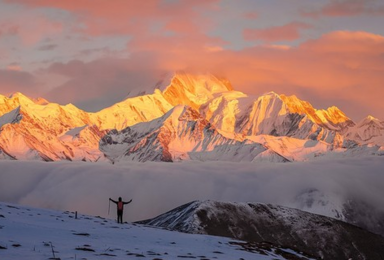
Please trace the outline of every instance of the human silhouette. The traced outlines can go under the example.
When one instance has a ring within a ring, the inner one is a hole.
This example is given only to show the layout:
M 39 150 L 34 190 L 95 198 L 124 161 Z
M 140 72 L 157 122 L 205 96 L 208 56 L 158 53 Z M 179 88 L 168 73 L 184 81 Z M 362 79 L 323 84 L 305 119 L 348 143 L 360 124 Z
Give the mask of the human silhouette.
M 123 215 L 124 205 L 127 204 L 131 203 L 132 202 L 132 198 L 130 201 L 126 202 L 122 201 L 122 198 L 120 197 L 119 196 L 118 201 L 112 200 L 114 199 L 109 198 L 109 200 L 115 203 L 116 205 L 117 203 L 117 222 L 119 223 L 123 223 Z

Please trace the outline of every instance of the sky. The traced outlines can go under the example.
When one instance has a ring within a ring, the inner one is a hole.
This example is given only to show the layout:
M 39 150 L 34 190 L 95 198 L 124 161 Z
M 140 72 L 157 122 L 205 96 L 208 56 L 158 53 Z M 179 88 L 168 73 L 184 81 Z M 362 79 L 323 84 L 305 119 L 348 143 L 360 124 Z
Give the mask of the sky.
M 129 94 L 130 90 L 156 84 L 164 73 L 181 70 L 193 73 L 210 73 L 230 79 L 234 89 L 253 95 L 274 91 L 280 94 L 295 95 L 320 109 L 335 105 L 355 121 L 359 121 L 369 114 L 384 121 L 384 106 L 382 101 L 384 90 L 384 1 L 380 0 L 167 0 L 148 0 L 144 1 L 128 0 L 54 0 L 0 0 L 0 94 L 9 95 L 15 92 L 21 92 L 32 97 L 43 97 L 52 102 L 63 104 L 72 103 L 87 111 L 96 111 L 120 101 Z
M 384 176 L 382 172 L 384 161 L 378 157 L 344 159 L 284 164 L 257 164 L 256 168 L 254 163 L 208 162 L 157 163 L 156 162 L 119 164 L 72 162 L 54 162 L 50 163 L 34 161 L 0 161 L 0 201 L 51 209 L 75 211 L 79 213 L 112 218 L 116 217 L 116 206 L 111 203 L 108 214 L 109 198 L 116 199 L 121 196 L 125 202 L 132 199 L 132 203 L 127 205 L 124 212 L 126 221 L 135 221 L 152 218 L 186 203 L 196 200 L 213 200 L 233 202 L 256 202 L 269 203 L 296 208 L 323 215 L 335 216 L 331 209 L 340 209 L 342 204 L 347 201 L 357 202 L 365 207 L 365 211 L 371 219 L 370 225 L 374 225 L 375 213 L 370 210 L 384 213 L 384 188 L 383 190 Z M 314 204 L 313 209 L 307 206 L 312 198 L 323 200 L 324 203 Z M 316 191 L 311 193 L 306 198 L 307 191 Z M 356 211 L 360 210 L 357 206 Z

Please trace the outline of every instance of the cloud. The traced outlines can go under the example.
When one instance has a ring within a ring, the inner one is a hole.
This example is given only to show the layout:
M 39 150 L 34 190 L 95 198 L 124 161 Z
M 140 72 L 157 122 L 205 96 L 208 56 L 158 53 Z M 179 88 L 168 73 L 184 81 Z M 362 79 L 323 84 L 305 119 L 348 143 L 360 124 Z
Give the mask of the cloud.
M 335 31 L 323 35 L 320 39 L 311 40 L 303 44 L 302 48 L 307 50 L 311 50 L 315 52 L 320 52 L 324 54 L 336 54 L 343 55 L 341 54 L 360 55 L 376 55 L 380 53 L 384 52 L 384 36 L 370 33 L 362 31 Z
M 154 28 L 154 25 L 159 25 L 163 24 L 168 29 L 177 32 L 192 32 L 200 24 L 206 23 L 208 20 L 200 16 L 198 10 L 203 8 L 208 10 L 214 8 L 215 4 L 220 1 L 214 0 L 207 0 L 167 2 L 156 0 L 139 1 L 131 0 L 115 0 L 112 5 L 110 2 L 101 0 L 80 0 L 75 2 L 63 0 L 54 1 L 44 0 L 34 0 L 28 1 L 16 0 L 11 3 L 17 3 L 34 8 L 54 8 L 60 10 L 64 10 L 74 14 L 77 20 L 83 26 L 76 28 L 80 31 L 93 36 L 120 34 L 135 34 L 148 31 Z
M 32 46 L 44 39 L 50 36 L 57 35 L 62 33 L 64 27 L 62 23 L 51 19 L 42 15 L 38 15 L 28 12 L 24 10 L 19 15 L 9 19 L 5 21 L 0 21 L 0 35 L 13 36 L 17 36 L 21 41 L 24 46 Z
M 58 45 L 56 44 L 45 44 L 41 46 L 37 49 L 40 51 L 49 51 L 54 49 L 58 47 Z
M 381 1 L 375 0 L 330 0 L 329 2 L 319 9 L 313 10 L 306 10 L 302 11 L 303 16 L 317 17 L 321 16 L 336 17 L 352 16 L 365 15 L 384 15 L 384 5 Z
M 280 26 L 271 27 L 263 29 L 244 29 L 243 34 L 244 39 L 248 41 L 258 41 L 256 40 L 267 42 L 290 41 L 296 40 L 300 38 L 300 30 L 311 28 L 311 26 L 305 23 L 299 22 L 291 22 L 291 23 Z
M 17 25 L 9 23 L 3 23 L 1 24 L 0 25 L 0 36 L 4 36 L 15 35 L 18 33 L 19 27 Z
M 22 68 L 18 65 L 11 65 L 5 70 L 0 70 L 0 93 L 4 95 L 8 95 L 13 93 L 17 91 L 24 93 L 33 97 L 36 97 L 40 91 L 40 88 L 38 84 L 38 81 L 34 75 L 30 73 L 19 70 Z
M 16 71 L 22 71 L 22 66 L 21 68 L 20 64 L 16 63 L 12 63 L 7 66 L 7 70 Z
M 254 12 L 248 12 L 244 13 L 244 18 L 252 20 L 257 19 L 259 16 L 257 12 L 253 11 Z
M 108 198 L 122 197 L 126 200 L 133 199 L 133 203 L 127 206 L 125 218 L 130 221 L 150 218 L 193 200 L 203 200 L 207 199 L 227 201 L 260 202 L 277 204 L 300 208 L 304 206 L 298 198 L 308 190 L 316 190 L 330 200 L 330 205 L 348 199 L 362 201 L 384 213 L 383 190 L 384 177 L 381 170 L 384 166 L 382 158 L 372 157 L 373 158 L 351 159 L 285 164 L 263 164 L 241 163 L 212 162 L 200 163 L 194 162 L 172 163 L 137 163 L 131 162 L 124 165 L 114 165 L 98 163 L 68 162 L 57 162 L 53 163 L 16 161 L 0 161 L 1 170 L 0 177 L 0 200 L 2 201 L 62 210 L 78 211 L 86 214 L 108 216 Z M 109 217 L 114 218 L 114 210 Z
M 72 103 L 87 111 L 96 111 L 109 106 L 126 98 L 129 94 L 138 93 L 144 88 L 148 88 L 153 87 L 152 92 L 155 85 L 164 71 L 158 70 L 154 70 L 154 67 L 147 67 L 143 68 L 140 64 L 140 62 L 146 63 L 148 61 L 141 60 L 137 62 L 125 59 L 107 58 L 86 63 L 78 60 L 74 60 L 67 63 L 54 63 L 43 72 L 49 74 L 57 74 L 69 79 L 59 86 L 51 90 L 44 95 L 49 100 L 63 104 Z

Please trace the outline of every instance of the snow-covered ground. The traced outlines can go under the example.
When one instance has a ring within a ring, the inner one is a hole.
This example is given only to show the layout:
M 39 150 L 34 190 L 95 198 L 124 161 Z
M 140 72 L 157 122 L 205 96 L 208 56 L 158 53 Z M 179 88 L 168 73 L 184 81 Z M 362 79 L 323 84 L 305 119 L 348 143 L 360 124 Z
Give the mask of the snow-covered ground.
M 93 216 L 80 215 L 75 219 L 75 213 L 32 208 L 8 203 L 0 203 L 0 259 L 4 260 L 25 259 L 32 260 L 51 259 L 55 257 L 62 260 L 69 259 L 172 259 L 252 259 L 256 260 L 279 259 L 286 259 L 275 253 L 273 249 L 269 252 L 265 250 L 265 255 L 255 252 L 244 251 L 240 245 L 231 239 L 204 235 L 194 235 L 152 228 L 130 223 L 118 224 L 115 221 Z M 297 254 L 287 248 L 286 252 Z

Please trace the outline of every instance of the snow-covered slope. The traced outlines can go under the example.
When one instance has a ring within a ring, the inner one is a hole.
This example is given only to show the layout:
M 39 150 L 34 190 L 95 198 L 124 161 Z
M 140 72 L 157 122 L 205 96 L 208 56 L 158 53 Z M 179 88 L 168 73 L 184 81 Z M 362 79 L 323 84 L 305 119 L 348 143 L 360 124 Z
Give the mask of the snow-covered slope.
M 250 259 L 261 260 L 276 259 L 281 260 L 303 257 L 299 259 L 311 259 L 291 250 L 271 245 L 267 247 L 257 247 L 252 250 L 246 250 L 245 243 L 241 241 L 234 241 L 230 239 L 203 235 L 194 235 L 157 229 L 135 224 L 117 224 L 112 220 L 79 214 L 76 220 L 74 212 L 63 212 L 39 209 L 16 205 L 0 203 L 0 256 L 1 260 L 26 259 L 30 260 L 51 259 L 137 259 L 181 259 L 185 258 L 202 259 Z
M 114 129 L 121 130 L 129 126 L 135 125 L 135 124 L 152 120 L 162 116 L 173 107 L 166 101 L 160 91 L 156 90 L 154 94 L 146 95 L 127 99 L 112 106 L 95 113 L 90 116 L 93 123 L 101 129 L 103 130 L 108 129 Z
M 257 242 L 265 241 L 279 245 L 289 245 L 300 251 L 309 253 L 319 259 L 384 259 L 384 238 L 349 224 L 330 218 L 280 206 L 256 203 L 234 203 L 211 201 L 195 201 L 172 210 L 153 219 L 141 222 L 150 225 L 191 233 L 216 235 Z

